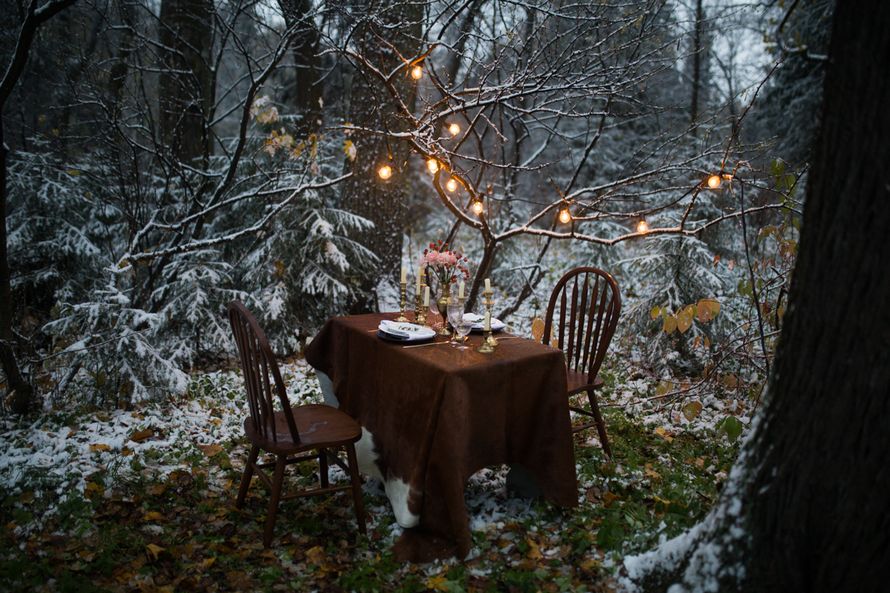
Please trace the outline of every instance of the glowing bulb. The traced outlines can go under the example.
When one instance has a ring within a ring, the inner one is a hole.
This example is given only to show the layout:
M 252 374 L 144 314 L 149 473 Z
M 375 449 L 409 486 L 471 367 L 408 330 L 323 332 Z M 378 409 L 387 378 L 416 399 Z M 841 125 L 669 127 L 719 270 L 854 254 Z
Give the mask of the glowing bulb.
M 458 183 L 456 179 L 452 177 L 447 180 L 446 185 L 446 189 L 450 192 L 455 192 L 458 188 Z
M 645 233 L 647 232 L 651 229 L 645 219 L 641 219 L 638 223 L 636 227 L 637 232 L 640 233 Z
M 415 80 L 420 80 L 423 75 L 423 68 L 419 64 L 412 67 L 410 71 L 411 77 Z
M 435 174 L 439 169 L 439 165 L 438 161 L 434 158 L 428 159 L 426 164 L 428 170 L 431 174 Z
M 383 180 L 387 180 L 391 177 L 393 172 L 391 165 L 384 165 L 380 166 L 377 172 L 379 177 Z
M 707 184 L 710 189 L 718 189 L 721 184 L 721 178 L 718 174 L 714 174 L 708 177 Z
M 572 215 L 567 207 L 560 210 L 558 217 L 559 221 L 564 224 L 568 224 L 572 219 Z
M 474 200 L 471 206 L 472 211 L 476 214 L 481 215 L 482 214 L 484 207 L 482 200 Z
M 460 125 L 456 123 L 452 123 L 448 126 L 448 130 L 452 137 L 455 137 L 460 133 L 461 129 Z

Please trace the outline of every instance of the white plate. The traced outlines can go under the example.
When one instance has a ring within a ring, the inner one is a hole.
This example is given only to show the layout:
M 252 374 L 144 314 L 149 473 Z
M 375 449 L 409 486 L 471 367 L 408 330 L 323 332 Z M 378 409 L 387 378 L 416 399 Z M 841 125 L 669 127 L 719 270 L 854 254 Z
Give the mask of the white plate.
M 484 331 L 484 316 L 472 313 L 465 313 L 463 318 L 473 322 L 471 329 L 471 331 Z M 503 330 L 506 326 L 506 324 L 497 318 L 492 317 L 491 322 L 491 328 L 493 332 L 498 332 Z
M 417 342 L 432 339 L 437 334 L 434 330 L 426 326 L 405 322 L 400 323 L 388 320 L 382 320 L 378 327 L 378 336 L 384 339 L 403 342 Z

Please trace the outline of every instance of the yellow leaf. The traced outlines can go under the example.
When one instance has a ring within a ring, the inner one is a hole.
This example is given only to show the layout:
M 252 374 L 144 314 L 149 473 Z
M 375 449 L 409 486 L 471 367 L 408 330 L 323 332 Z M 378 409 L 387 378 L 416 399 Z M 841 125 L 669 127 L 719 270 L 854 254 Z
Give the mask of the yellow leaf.
M 543 337 L 545 327 L 545 323 L 543 319 L 539 318 L 535 318 L 532 322 L 531 331 L 534 341 L 541 342 Z
M 143 519 L 148 522 L 155 521 L 162 521 L 166 518 L 163 514 L 157 511 L 149 511 L 144 514 Z
M 203 560 L 200 564 L 201 568 L 205 570 L 212 566 L 215 562 L 216 561 L 216 557 L 211 557 Z
M 73 176 L 79 176 L 82 172 L 76 169 L 69 169 L 66 171 L 68 175 Z
M 426 584 L 427 589 L 435 591 L 448 591 L 449 587 L 447 578 L 442 575 L 436 575 L 427 579 Z
M 146 547 L 148 554 L 153 560 L 157 560 L 160 553 L 164 551 L 164 548 L 153 543 L 149 543 Z
M 694 420 L 700 413 L 702 409 L 702 404 L 698 401 L 691 401 L 684 405 L 681 411 L 688 421 Z
M 223 446 L 216 444 L 209 445 L 197 445 L 199 449 L 201 449 L 207 457 L 212 457 L 219 453 L 223 450 Z
M 694 313 L 690 306 L 680 311 L 677 315 L 677 328 L 680 333 L 685 333 L 692 325 Z
M 645 464 L 644 473 L 646 476 L 655 481 L 661 480 L 661 475 L 656 471 L 652 468 L 651 464 Z
M 95 444 L 91 444 L 89 447 L 90 452 L 103 452 L 111 450 L 111 448 L 108 444 L 102 443 L 97 443 Z
M 526 538 L 526 542 L 529 546 L 529 550 L 527 554 L 528 558 L 536 560 L 539 560 L 543 558 L 543 556 L 538 545 L 535 541 L 530 538 Z
M 357 150 L 355 145 L 351 140 L 347 139 L 344 143 L 344 149 L 343 147 L 344 152 L 350 161 L 354 161 L 357 155 Z
M 650 311 L 650 318 L 653 320 L 657 319 L 661 314 L 662 310 L 660 306 L 654 306 Z
M 678 322 L 676 317 L 672 315 L 666 315 L 664 318 L 663 327 L 663 331 L 668 334 L 673 333 L 677 328 Z
M 657 435 L 664 439 L 665 441 L 670 442 L 674 439 L 673 438 L 664 427 L 657 427 L 654 431 L 656 435 Z
M 306 556 L 309 561 L 313 564 L 317 566 L 321 566 L 324 564 L 325 554 L 323 548 L 320 546 L 315 546 L 310 548 L 306 552 Z

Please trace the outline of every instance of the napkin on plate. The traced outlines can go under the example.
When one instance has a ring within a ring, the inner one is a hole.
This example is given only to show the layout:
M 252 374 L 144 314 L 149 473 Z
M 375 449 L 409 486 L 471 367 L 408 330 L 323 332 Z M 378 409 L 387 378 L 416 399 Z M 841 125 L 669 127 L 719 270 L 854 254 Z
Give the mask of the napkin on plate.
M 392 336 L 404 339 L 408 339 L 412 336 L 410 333 L 398 328 L 401 324 L 388 320 L 382 320 L 379 325 L 378 329 Z

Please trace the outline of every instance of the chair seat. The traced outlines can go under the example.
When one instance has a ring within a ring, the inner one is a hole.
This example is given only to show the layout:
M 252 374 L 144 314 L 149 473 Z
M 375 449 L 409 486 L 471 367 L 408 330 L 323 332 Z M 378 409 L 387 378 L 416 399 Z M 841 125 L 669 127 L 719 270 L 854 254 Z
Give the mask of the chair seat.
M 303 450 L 354 442 L 361 437 L 361 426 L 347 414 L 335 408 L 325 405 L 309 404 L 290 408 L 300 436 L 300 443 L 294 443 L 284 414 L 281 410 L 274 414 L 276 436 L 275 440 L 263 436 L 256 430 L 252 417 L 245 418 L 244 425 L 246 435 L 251 442 L 270 452 L 280 454 L 289 454 Z
M 578 393 L 586 391 L 589 389 L 599 389 L 605 383 L 601 377 L 597 376 L 591 384 L 588 380 L 588 374 L 569 369 L 567 372 L 567 391 L 568 395 L 572 395 Z

